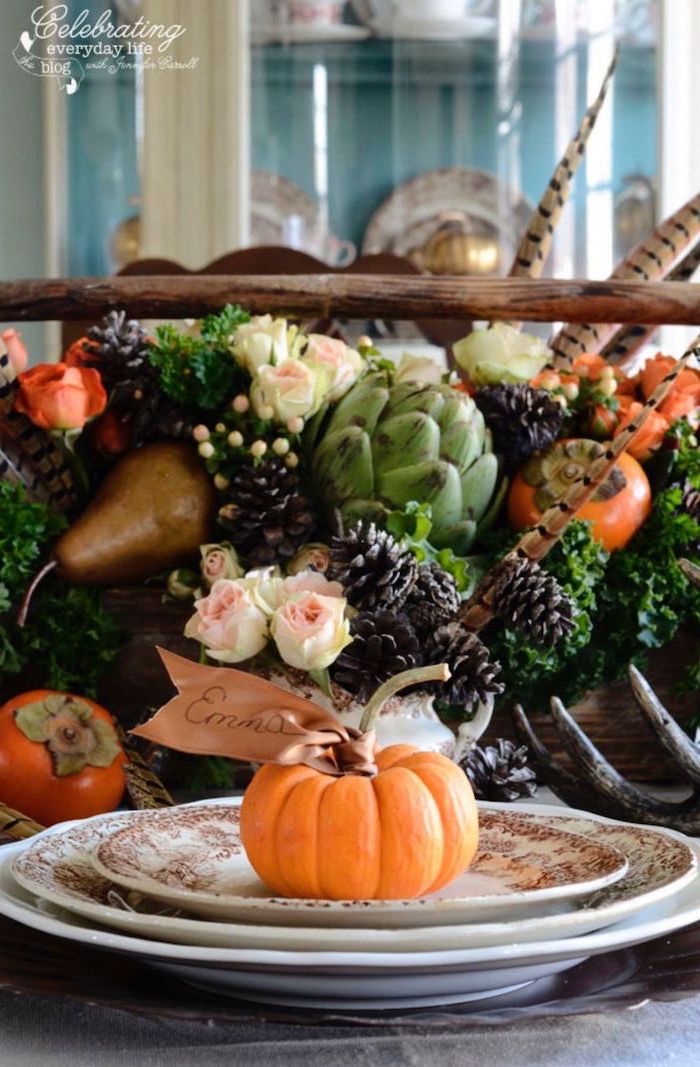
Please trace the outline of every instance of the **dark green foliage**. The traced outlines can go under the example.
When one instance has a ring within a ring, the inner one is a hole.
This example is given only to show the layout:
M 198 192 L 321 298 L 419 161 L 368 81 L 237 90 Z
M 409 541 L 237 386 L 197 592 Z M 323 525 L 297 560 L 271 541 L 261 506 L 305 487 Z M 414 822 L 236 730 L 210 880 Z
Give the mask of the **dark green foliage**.
M 22 630 L 15 623 L 15 613 L 28 585 L 47 557 L 51 544 L 66 525 L 65 520 L 55 516 L 42 504 L 27 502 L 23 488 L 0 481 L 0 680 L 29 666 L 39 673 L 39 683 L 51 688 L 77 690 L 80 694 L 94 695 L 97 679 L 113 659 L 121 643 L 118 629 L 111 616 L 102 609 L 99 591 L 84 587 L 68 586 L 51 576 L 40 586 L 32 602 L 28 625 Z
M 554 576 L 573 599 L 578 609 L 576 631 L 549 650 L 524 642 L 518 633 L 492 625 L 484 636 L 495 660 L 501 661 L 508 703 L 522 702 L 527 710 L 546 710 L 552 694 L 570 704 L 595 686 L 623 677 L 630 660 L 643 670 L 649 650 L 666 645 L 683 626 L 700 630 L 700 590 L 695 589 L 678 568 L 676 561 L 684 556 L 695 560 L 700 539 L 700 524 L 681 509 L 684 483 L 700 489 L 700 453 L 695 435 L 684 419 L 671 429 L 675 453 L 672 471 L 673 484 L 656 495 L 650 518 L 626 548 L 609 556 L 590 536 L 587 523 L 572 522 L 561 541 L 542 562 L 542 567 Z M 492 559 L 498 559 L 518 540 L 515 534 L 501 530 L 488 536 Z M 695 663 L 689 667 L 681 685 L 685 692 L 699 688 L 700 668 Z
M 152 365 L 159 371 L 161 390 L 187 412 L 209 411 L 222 407 L 245 382 L 245 375 L 231 354 L 228 340 L 236 327 L 251 317 L 238 306 L 228 305 L 221 313 L 203 318 L 199 337 L 183 333 L 170 323 L 156 328 L 156 340 L 151 346 L 149 356 Z

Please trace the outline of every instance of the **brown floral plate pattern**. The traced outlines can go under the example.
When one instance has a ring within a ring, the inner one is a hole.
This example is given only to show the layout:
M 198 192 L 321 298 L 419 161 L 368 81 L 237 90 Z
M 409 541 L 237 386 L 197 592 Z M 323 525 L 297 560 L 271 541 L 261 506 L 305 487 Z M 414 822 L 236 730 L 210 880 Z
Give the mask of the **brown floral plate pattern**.
M 613 884 L 627 873 L 628 858 L 616 847 L 558 827 L 544 816 L 484 808 L 480 814 L 480 847 L 473 865 L 450 886 L 425 898 L 407 901 L 313 901 L 270 897 L 248 863 L 240 841 L 237 805 L 217 805 L 153 811 L 121 816 L 121 825 L 112 824 L 88 850 L 98 874 L 124 888 L 211 919 L 285 926 L 386 927 L 410 927 L 516 919 L 535 913 L 542 915 L 565 902 Z M 42 849 L 38 843 L 16 862 L 15 875 L 20 881 L 35 857 L 41 862 Z
M 617 848 L 630 858 L 627 874 L 610 887 L 566 905 L 552 915 L 506 921 L 396 929 L 265 925 L 206 921 L 137 893 L 122 889 L 96 871 L 89 856 L 104 834 L 124 825 L 123 816 L 110 816 L 106 826 L 103 818 L 44 839 L 42 847 L 19 856 L 14 873 L 23 886 L 43 900 L 92 921 L 130 934 L 178 944 L 243 948 L 346 951 L 360 947 L 364 952 L 419 951 L 444 948 L 477 947 L 508 943 L 545 941 L 549 938 L 581 935 L 613 924 L 678 891 L 696 876 L 696 859 L 686 843 L 666 831 L 621 824 L 608 824 L 596 818 L 562 812 L 547 819 L 563 829 L 588 836 Z

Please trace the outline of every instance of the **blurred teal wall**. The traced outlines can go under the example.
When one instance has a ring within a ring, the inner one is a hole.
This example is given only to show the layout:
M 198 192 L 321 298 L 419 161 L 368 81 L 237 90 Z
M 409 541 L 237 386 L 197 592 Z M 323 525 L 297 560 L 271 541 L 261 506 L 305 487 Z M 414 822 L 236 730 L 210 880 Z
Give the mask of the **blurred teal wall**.
M 36 6 L 36 0 L 3 0 L 0 4 L 0 280 L 39 277 L 45 275 L 45 228 L 43 178 L 44 171 L 42 98 L 43 80 L 21 70 L 11 56 L 22 32 L 30 27 L 30 13 Z M 46 356 L 44 349 L 44 327 L 40 324 L 28 324 L 20 327 L 34 362 L 42 361 Z

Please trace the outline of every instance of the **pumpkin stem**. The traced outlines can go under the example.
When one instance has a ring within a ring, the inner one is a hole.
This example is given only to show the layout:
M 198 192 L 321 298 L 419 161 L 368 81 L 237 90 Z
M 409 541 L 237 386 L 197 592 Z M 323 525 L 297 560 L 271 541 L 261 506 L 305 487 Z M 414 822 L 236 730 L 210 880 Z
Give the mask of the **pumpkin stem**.
M 431 681 L 447 681 L 450 677 L 450 670 L 446 663 L 424 667 L 414 668 L 400 673 L 383 683 L 373 694 L 366 706 L 361 720 L 359 729 L 363 734 L 373 729 L 380 712 L 384 704 L 401 690 L 413 685 Z

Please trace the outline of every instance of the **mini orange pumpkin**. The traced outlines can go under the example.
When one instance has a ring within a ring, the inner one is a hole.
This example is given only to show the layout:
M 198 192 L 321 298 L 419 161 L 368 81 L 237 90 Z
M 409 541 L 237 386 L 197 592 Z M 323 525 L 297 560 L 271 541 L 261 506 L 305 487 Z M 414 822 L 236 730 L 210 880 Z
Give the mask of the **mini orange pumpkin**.
M 448 757 L 396 744 L 377 753 L 378 773 L 372 777 L 349 774 L 336 778 L 302 765 L 288 766 L 266 765 L 258 771 L 245 794 L 241 811 L 241 836 L 249 861 L 274 895 L 315 899 L 407 899 L 433 892 L 453 881 L 471 863 L 478 844 L 478 812 L 471 787 L 465 773 Z

